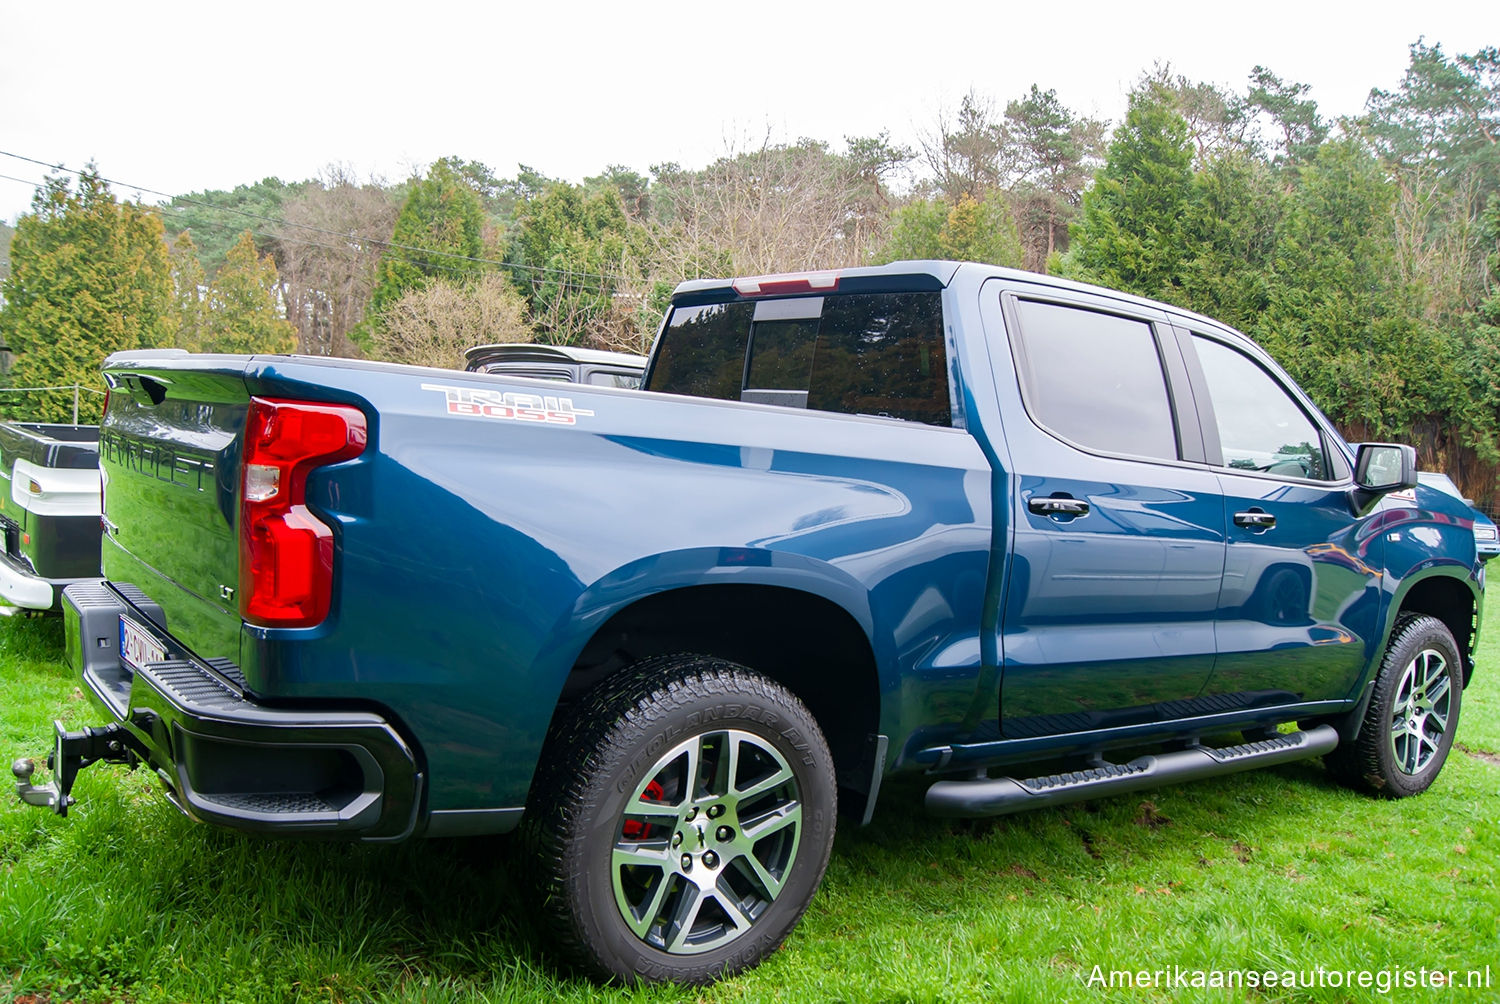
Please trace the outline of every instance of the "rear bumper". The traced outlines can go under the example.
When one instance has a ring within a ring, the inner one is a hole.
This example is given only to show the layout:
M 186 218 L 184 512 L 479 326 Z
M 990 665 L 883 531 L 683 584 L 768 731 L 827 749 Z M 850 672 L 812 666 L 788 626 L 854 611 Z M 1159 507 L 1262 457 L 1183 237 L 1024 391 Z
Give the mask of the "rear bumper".
M 54 610 L 61 591 L 68 583 L 58 583 L 38 576 L 22 568 L 7 555 L 0 555 L 0 599 L 14 606 L 37 610 Z
M 53 516 L 30 513 L 25 515 L 26 527 L 7 516 L 0 516 L 0 592 L 0 599 L 19 607 L 38 610 L 60 610 L 62 591 L 73 583 L 95 580 L 99 578 L 101 529 L 98 516 Z
M 93 582 L 73 585 L 64 592 L 65 638 L 69 661 L 101 708 L 133 737 L 138 755 L 157 771 L 174 803 L 186 814 L 200 821 L 266 834 L 334 835 L 369 840 L 402 840 L 414 832 L 422 802 L 424 778 L 413 749 L 387 719 L 371 711 L 276 707 L 245 694 L 237 666 L 225 659 L 203 660 L 157 626 L 162 614 L 141 592 L 127 585 Z M 122 616 L 158 643 L 165 658 L 133 670 L 119 658 Z

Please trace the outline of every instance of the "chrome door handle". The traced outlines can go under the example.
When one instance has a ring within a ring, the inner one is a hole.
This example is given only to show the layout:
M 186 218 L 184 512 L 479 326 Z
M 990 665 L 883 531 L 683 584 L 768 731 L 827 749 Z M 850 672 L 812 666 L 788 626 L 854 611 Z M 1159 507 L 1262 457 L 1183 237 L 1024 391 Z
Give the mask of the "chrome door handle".
M 1057 516 L 1081 516 L 1087 514 L 1089 510 L 1089 503 L 1084 500 L 1065 497 L 1034 497 L 1027 502 L 1029 511 L 1038 515 Z

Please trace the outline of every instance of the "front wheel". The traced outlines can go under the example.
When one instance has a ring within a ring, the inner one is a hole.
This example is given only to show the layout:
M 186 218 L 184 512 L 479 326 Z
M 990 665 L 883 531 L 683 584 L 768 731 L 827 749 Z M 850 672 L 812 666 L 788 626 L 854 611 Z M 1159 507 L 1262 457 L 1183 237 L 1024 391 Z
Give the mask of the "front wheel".
M 1453 744 L 1463 693 L 1463 671 L 1459 650 L 1448 628 L 1434 617 L 1407 614 L 1397 622 L 1376 680 L 1375 687 L 1357 738 L 1336 748 L 1325 760 L 1331 772 L 1344 784 L 1392 797 L 1404 797 L 1424 792 L 1438 776 Z
M 803 914 L 824 873 L 833 840 L 836 792 L 832 760 L 816 722 L 794 694 L 743 667 L 694 655 L 645 660 L 586 699 L 555 729 L 528 808 L 528 832 L 542 859 L 544 903 L 561 944 L 582 964 L 604 978 L 625 981 L 700 983 L 750 967 L 778 946 Z

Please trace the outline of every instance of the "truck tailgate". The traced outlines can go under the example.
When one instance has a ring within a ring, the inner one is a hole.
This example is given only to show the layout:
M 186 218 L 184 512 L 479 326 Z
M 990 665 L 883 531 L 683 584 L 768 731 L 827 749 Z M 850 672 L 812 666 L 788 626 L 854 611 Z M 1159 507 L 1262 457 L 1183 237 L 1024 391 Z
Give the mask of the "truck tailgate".
M 244 379 L 245 357 L 110 359 L 106 371 L 113 388 L 100 435 L 100 465 L 104 483 L 103 571 L 109 580 L 134 584 L 161 606 L 169 631 L 206 657 L 238 658 L 240 617 L 235 596 L 239 562 L 236 523 L 239 459 L 249 396 Z

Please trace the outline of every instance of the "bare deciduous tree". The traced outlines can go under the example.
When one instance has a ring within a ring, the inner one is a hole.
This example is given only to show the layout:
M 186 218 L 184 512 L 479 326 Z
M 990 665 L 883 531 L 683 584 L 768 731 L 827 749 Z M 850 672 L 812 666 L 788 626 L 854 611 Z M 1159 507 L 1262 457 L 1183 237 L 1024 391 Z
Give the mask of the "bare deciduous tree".
M 939 113 L 935 131 L 921 135 L 922 157 L 933 177 L 933 183 L 946 200 L 953 204 L 966 195 L 979 203 L 992 191 L 1005 188 L 1007 181 L 1015 171 L 1015 145 L 1009 135 L 1006 123 L 997 113 L 993 100 L 971 90 L 962 98 L 956 118 L 944 111 Z
M 701 171 L 689 172 L 669 167 L 656 169 L 658 221 L 652 232 L 651 271 L 685 278 L 728 265 L 737 273 L 761 273 L 864 264 L 885 238 L 888 225 L 884 202 L 871 193 L 872 172 L 880 166 L 831 152 L 825 143 L 804 139 L 793 145 L 764 144 L 757 150 L 730 153 Z
M 382 326 L 371 334 L 372 356 L 383 360 L 438 367 L 462 368 L 464 351 L 473 345 L 511 342 L 522 343 L 532 341 L 534 332 L 525 317 L 525 304 L 502 274 L 488 271 L 470 283 L 462 285 L 434 279 L 423 287 L 408 292 L 385 309 Z
M 362 320 L 373 288 L 379 258 L 390 238 L 400 205 L 378 178 L 361 184 L 353 172 L 342 165 L 329 165 L 319 182 L 284 204 L 284 225 L 278 235 L 283 250 L 281 276 L 288 317 L 298 328 L 298 351 L 316 355 L 354 355 L 358 352 L 349 339 L 349 331 Z

